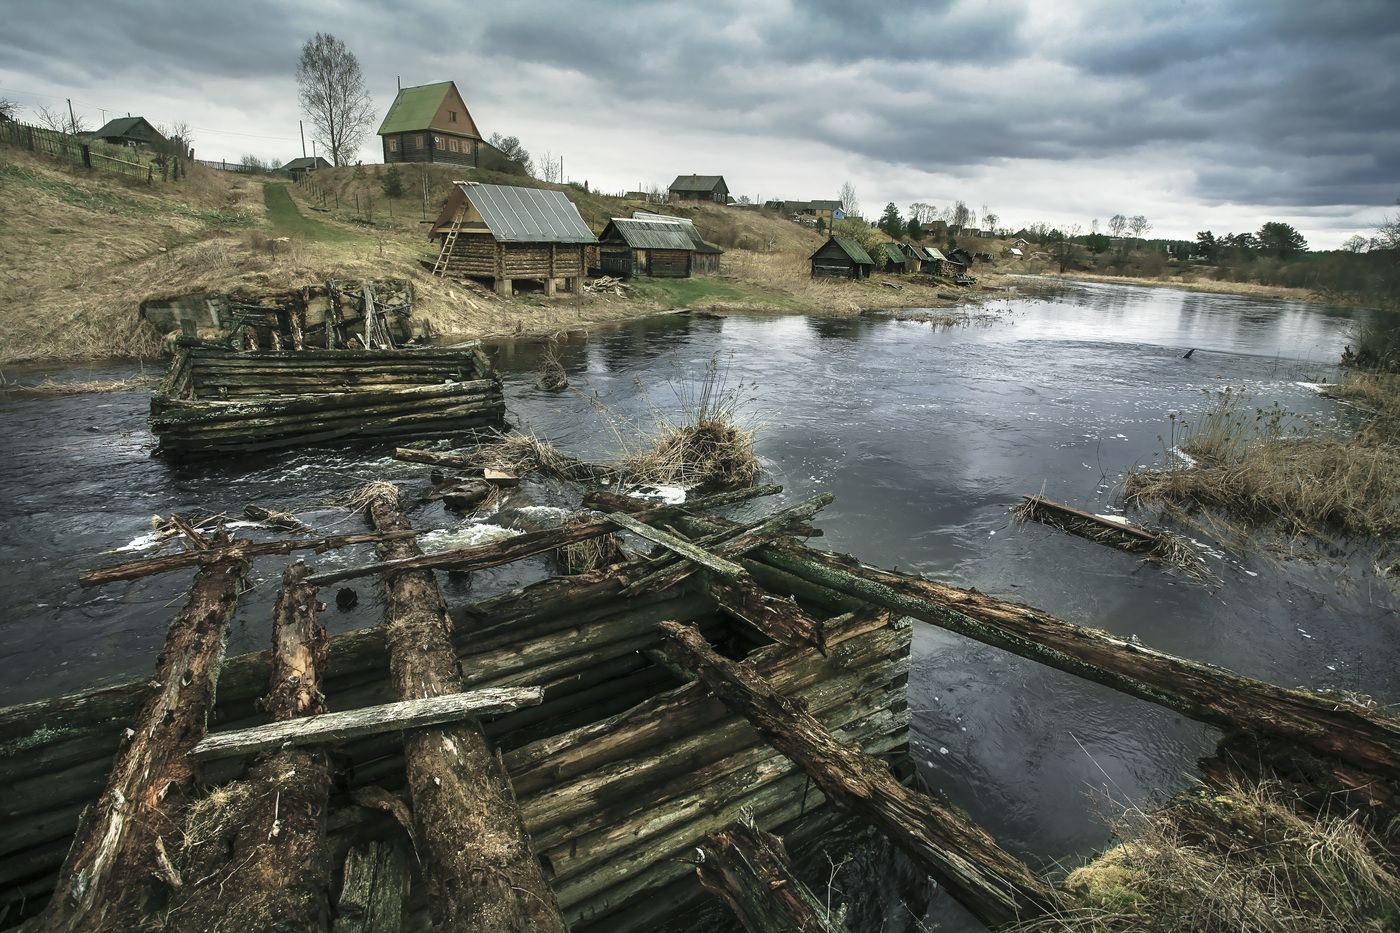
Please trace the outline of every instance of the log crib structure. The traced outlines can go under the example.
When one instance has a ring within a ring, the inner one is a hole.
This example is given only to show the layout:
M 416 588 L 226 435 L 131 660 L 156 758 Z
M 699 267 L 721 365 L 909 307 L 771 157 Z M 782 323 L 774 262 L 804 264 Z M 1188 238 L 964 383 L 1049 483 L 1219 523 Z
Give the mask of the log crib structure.
M 941 626 L 1297 754 L 1284 760 L 1313 762 L 1312 781 L 1392 810 L 1400 728 L 1360 705 L 1281 688 L 1147 648 L 984 594 L 868 566 L 803 544 L 826 494 L 739 525 L 712 510 L 781 490 L 771 486 L 722 493 L 671 507 L 594 491 L 584 520 L 483 545 L 423 555 L 393 487 L 381 484 L 365 493 L 371 530 L 359 535 L 255 544 L 193 534 L 187 552 L 89 572 L 81 582 L 94 586 L 182 568 L 196 569 L 189 600 L 172 622 L 154 677 L 0 711 L 0 924 L 40 930 L 171 929 L 417 930 L 651 930 L 718 892 L 750 930 L 842 930 L 792 875 L 785 852 L 812 843 L 837 809 L 874 825 L 992 929 L 1063 908 L 1068 897 L 957 810 L 917 788 L 907 751 L 909 718 L 905 697 L 913 619 Z M 285 569 L 268 652 L 222 660 L 223 637 L 252 557 L 375 541 L 378 561 L 319 575 L 297 561 Z M 433 571 L 471 572 L 617 532 L 647 550 L 596 571 L 551 579 L 475 603 L 446 606 Z M 354 578 L 383 581 L 385 624 L 329 639 L 318 620 L 317 586 Z

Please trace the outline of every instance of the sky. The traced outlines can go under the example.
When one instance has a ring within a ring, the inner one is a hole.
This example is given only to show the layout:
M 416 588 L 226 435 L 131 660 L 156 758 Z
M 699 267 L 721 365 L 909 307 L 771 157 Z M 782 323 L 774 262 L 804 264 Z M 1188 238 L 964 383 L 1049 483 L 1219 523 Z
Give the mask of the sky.
M 516 135 L 533 154 L 563 157 L 566 177 L 608 192 L 669 183 L 678 174 L 723 174 L 733 194 L 759 199 L 836 198 L 843 183 L 853 184 L 865 216 L 877 217 L 886 202 L 948 206 L 958 199 L 1014 228 L 1035 223 L 1105 227 L 1111 214 L 1147 215 L 1154 236 L 1192 238 L 1198 230 L 1246 231 L 1275 219 L 1295 225 L 1316 249 L 1336 248 L 1351 234 L 1369 236 L 1400 194 L 1400 0 L 935 0 L 931 2 L 523 0 L 491 5 L 437 0 L 301 0 L 297 3 L 128 0 L 6 1 L 0 34 L 0 96 L 18 102 L 22 118 L 39 106 L 66 107 L 67 99 L 93 128 L 114 115 L 191 124 L 198 158 L 236 160 L 247 152 L 280 162 L 300 155 L 295 67 L 301 44 L 318 31 L 334 33 L 358 56 L 377 113 L 360 158 L 381 161 L 376 129 L 401 79 L 404 86 L 455 80 L 482 134 Z

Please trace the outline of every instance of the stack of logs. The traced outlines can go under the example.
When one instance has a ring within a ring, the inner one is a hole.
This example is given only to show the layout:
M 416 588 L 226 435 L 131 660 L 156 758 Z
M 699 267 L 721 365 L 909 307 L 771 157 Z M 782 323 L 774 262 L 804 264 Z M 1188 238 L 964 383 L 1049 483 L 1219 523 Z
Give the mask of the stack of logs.
M 152 397 L 150 426 L 159 439 L 158 453 L 180 457 L 259 451 L 356 438 L 371 439 L 435 436 L 503 426 L 504 400 L 499 379 L 477 344 L 445 349 L 233 352 L 222 348 L 191 342 L 180 345 L 164 383 Z

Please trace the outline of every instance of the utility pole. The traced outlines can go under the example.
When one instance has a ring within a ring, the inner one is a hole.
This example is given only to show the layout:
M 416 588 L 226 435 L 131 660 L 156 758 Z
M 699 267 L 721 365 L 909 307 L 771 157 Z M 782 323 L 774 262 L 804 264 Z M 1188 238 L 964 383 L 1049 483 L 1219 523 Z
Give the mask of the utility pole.
M 302 157 L 306 158 L 306 147 L 305 142 L 303 121 L 299 120 L 299 131 L 301 138 Z
M 77 130 L 76 121 L 71 101 L 71 99 L 66 99 L 70 115 L 70 123 L 69 127 L 70 133 L 75 134 Z

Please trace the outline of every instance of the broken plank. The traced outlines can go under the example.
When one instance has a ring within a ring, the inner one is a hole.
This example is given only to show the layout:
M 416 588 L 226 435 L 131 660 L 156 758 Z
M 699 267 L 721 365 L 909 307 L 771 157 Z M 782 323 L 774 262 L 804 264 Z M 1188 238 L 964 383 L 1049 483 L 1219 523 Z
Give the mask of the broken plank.
M 710 553 L 693 543 L 639 521 L 624 513 L 616 512 L 607 515 L 607 520 L 618 526 L 725 577 L 743 582 L 749 579 L 747 571 L 739 565 Z

